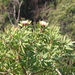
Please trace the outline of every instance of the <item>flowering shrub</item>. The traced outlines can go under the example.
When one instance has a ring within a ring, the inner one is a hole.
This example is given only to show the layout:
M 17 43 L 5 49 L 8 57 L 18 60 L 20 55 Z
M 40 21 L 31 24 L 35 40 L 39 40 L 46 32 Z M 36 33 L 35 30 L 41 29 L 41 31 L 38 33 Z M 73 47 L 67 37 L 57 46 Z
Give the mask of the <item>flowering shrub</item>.
M 74 71 L 74 69 L 72 68 L 74 52 L 73 47 L 73 42 L 67 37 L 69 36 L 62 36 L 59 31 L 60 28 L 55 26 L 56 27 L 51 27 L 45 26 L 48 24 L 44 23 L 45 28 L 44 26 L 41 31 L 41 27 L 32 28 L 34 27 L 31 25 L 27 25 L 27 27 L 24 25 L 22 25 L 24 23 L 26 23 L 26 21 L 22 21 L 22 22 L 21 26 L 23 26 L 22 28 L 18 27 L 16 28 L 14 25 L 13 27 L 8 29 L 9 30 L 5 30 L 5 33 L 2 33 L 0 43 L 0 73 L 14 75 L 58 75 L 60 72 L 60 75 L 63 74 L 61 75 L 72 74 Z M 40 23 L 40 24 L 41 25 L 43 22 Z

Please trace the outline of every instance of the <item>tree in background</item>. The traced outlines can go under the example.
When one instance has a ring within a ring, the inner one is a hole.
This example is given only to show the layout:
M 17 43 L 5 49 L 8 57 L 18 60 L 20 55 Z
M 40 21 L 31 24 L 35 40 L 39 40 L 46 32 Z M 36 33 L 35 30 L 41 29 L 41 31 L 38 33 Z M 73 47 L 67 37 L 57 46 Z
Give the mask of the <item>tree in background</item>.
M 9 24 L 9 22 L 14 25 L 18 25 L 19 20 L 20 18 L 20 14 L 21 6 L 23 2 L 23 0 L 2 0 L 0 1 L 1 3 L 0 7 L 1 5 L 0 11 L 1 9 L 1 13 L 0 13 L 3 17 L 3 21 L 5 22 L 2 22 L 2 26 L 4 27 L 4 24 Z M 1 28 L 2 28 L 2 27 L 1 26 Z
M 8 11 L 8 16 L 11 23 L 12 24 L 18 25 L 20 17 L 20 14 L 21 6 L 23 2 L 22 0 L 21 1 L 17 0 L 11 0 L 9 4 Z M 12 19 L 13 17 L 13 21 Z M 11 17 L 12 17 L 12 18 L 11 19 Z

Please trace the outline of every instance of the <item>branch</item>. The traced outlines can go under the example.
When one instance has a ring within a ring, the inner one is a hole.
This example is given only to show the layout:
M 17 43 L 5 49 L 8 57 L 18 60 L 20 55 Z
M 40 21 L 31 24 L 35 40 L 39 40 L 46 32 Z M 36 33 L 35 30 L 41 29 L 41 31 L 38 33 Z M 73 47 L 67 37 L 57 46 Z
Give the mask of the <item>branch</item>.
M 18 61 L 20 59 L 17 59 L 11 58 L 7 56 L 3 57 L 5 59 L 0 59 L 0 61 L 4 61 L 6 59 Z
M 8 15 L 9 20 L 11 24 L 12 26 L 13 24 L 9 14 Z
M 58 69 L 55 69 L 58 74 L 58 75 L 62 75 Z
M 20 59 L 17 59 L 11 58 L 7 56 L 3 58 L 9 58 L 7 59 L 18 61 Z
M 22 68 L 25 75 L 27 75 L 25 67 L 21 65 Z M 19 63 L 21 59 L 19 55 L 18 54 Z
M 14 3 L 13 7 L 14 9 L 13 12 L 14 12 L 13 15 L 16 22 L 16 5 Z
M 4 74 L 2 75 L 9 73 L 7 72 L 0 72 L 0 74 Z
M 9 70 L 5 71 L 7 72 L 0 72 L 0 74 L 5 75 L 9 73 L 11 71 Z
M 19 7 L 18 12 L 17 23 L 17 25 L 20 17 L 20 9 L 22 4 L 22 0 L 20 3 L 19 1 Z
M 47 70 L 42 70 L 44 71 L 40 71 L 35 73 L 31 73 L 31 75 L 33 75 L 45 72 Z

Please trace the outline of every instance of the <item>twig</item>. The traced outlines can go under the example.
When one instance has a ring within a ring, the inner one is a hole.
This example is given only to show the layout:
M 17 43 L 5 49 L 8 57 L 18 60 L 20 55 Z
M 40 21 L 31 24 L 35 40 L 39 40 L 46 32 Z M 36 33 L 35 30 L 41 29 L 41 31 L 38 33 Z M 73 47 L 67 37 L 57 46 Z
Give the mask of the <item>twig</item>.
M 33 75 L 45 72 L 47 70 L 42 70 L 44 71 L 40 71 L 35 73 L 31 73 L 31 75 Z
M 22 68 L 25 75 L 27 75 L 25 67 L 21 65 Z M 20 63 L 21 59 L 19 55 L 18 56 L 19 61 Z
M 55 69 L 58 74 L 61 75 L 62 75 L 58 69 Z
M 17 61 L 20 59 L 17 59 L 11 58 L 7 56 L 3 58 L 6 58 Z
M 2 75 L 9 73 L 7 72 L 0 72 L 0 74 L 4 74 Z
M 9 73 L 11 71 L 9 70 L 5 71 L 7 72 L 0 72 L 0 74 L 5 75 Z
M 4 59 L 1 59 L 0 60 L 1 61 L 5 61 L 3 60 L 6 59 L 18 61 L 20 59 L 9 58 L 11 57 L 5 56 Z
M 9 14 L 8 15 L 9 20 L 11 24 L 12 26 L 13 24 Z
M 13 16 L 15 20 L 15 25 L 16 23 L 16 5 L 14 3 L 13 8 Z
M 20 9 L 22 4 L 22 0 L 21 2 L 18 2 L 19 7 L 18 12 L 17 23 L 18 23 L 20 16 Z

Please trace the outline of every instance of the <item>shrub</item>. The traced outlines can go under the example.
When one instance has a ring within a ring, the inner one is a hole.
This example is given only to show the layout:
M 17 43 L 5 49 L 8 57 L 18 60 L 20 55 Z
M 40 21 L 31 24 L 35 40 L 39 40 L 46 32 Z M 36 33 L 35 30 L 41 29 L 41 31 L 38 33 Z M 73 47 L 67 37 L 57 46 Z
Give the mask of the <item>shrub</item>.
M 56 26 L 55 27 L 51 26 L 51 27 L 46 26 L 42 26 L 38 24 L 37 25 L 34 29 L 33 25 L 24 25 L 20 28 L 21 27 L 16 27 L 14 26 L 10 27 L 7 29 L 5 29 L 5 32 L 1 34 L 0 47 L 0 73 L 18 75 L 24 75 L 22 74 L 29 75 L 47 75 L 45 74 L 54 75 L 58 75 L 59 73 L 63 75 L 75 73 L 74 67 L 72 66 L 74 61 L 73 59 L 74 57 L 73 43 L 70 38 L 66 35 L 63 36 L 61 35 L 59 30 L 60 28 Z

